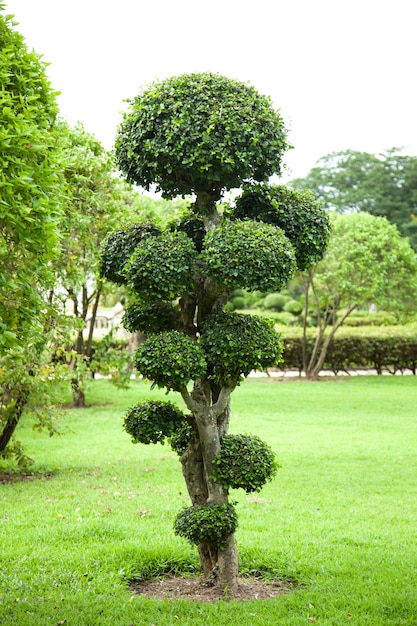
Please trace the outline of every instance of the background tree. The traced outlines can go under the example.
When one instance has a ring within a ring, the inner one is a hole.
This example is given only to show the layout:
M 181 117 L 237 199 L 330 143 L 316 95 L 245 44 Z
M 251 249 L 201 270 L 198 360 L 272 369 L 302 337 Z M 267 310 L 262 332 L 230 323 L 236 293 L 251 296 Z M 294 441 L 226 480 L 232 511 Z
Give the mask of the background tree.
M 323 156 L 305 178 L 293 180 L 290 185 L 297 189 L 310 189 L 325 207 L 342 212 L 353 211 L 366 211 L 374 215 L 385 217 L 399 228 L 401 235 L 408 237 L 413 248 L 417 251 L 417 157 L 402 154 L 400 150 L 394 148 L 382 154 L 376 155 L 351 150 Z
M 73 406 L 85 407 L 85 386 L 89 375 L 88 371 L 93 354 L 93 335 L 97 311 L 106 287 L 105 283 L 99 275 L 99 249 L 106 232 L 134 219 L 163 221 L 162 211 L 175 214 L 175 208 L 168 201 L 145 198 L 117 176 L 113 158 L 94 136 L 85 131 L 81 124 L 71 127 L 61 121 L 62 170 L 68 186 L 66 210 L 61 221 L 61 253 L 54 265 L 56 281 L 53 294 L 54 300 L 62 304 L 74 323 L 76 339 L 73 345 L 71 365 L 73 372 Z
M 331 213 L 332 232 L 329 245 L 322 261 L 309 271 L 306 277 L 304 316 L 304 370 L 308 378 L 316 379 L 323 365 L 329 345 L 336 332 L 351 313 L 360 306 L 369 307 L 372 303 L 400 315 L 415 310 L 415 301 L 417 293 L 417 257 L 409 243 L 387 219 L 361 212 L 346 214 Z M 306 339 L 307 317 L 312 311 L 317 319 L 317 337 L 311 354 L 306 353 Z
M 279 360 L 282 348 L 281 338 L 266 319 L 226 312 L 222 309 L 234 287 L 277 291 L 293 274 L 301 257 L 307 269 L 322 253 L 327 239 L 327 224 L 315 200 L 292 193 L 294 207 L 304 200 L 304 210 L 294 211 L 286 204 L 295 222 L 289 226 L 284 218 L 285 200 L 279 207 L 271 206 L 267 219 L 256 221 L 232 214 L 223 218 L 217 206 L 224 192 L 246 183 L 267 181 L 270 175 L 280 172 L 282 155 L 287 147 L 286 134 L 280 114 L 272 108 L 270 100 L 246 85 L 211 73 L 178 76 L 155 84 L 134 100 L 121 125 L 116 143 L 116 159 L 129 180 L 149 189 L 154 183 L 166 198 L 193 193 L 196 199 L 189 212 L 169 228 L 137 224 L 108 235 L 102 253 L 102 274 L 114 282 L 127 284 L 138 298 L 126 311 L 124 325 L 129 330 L 140 330 L 148 335 L 134 357 L 138 371 L 155 384 L 180 393 L 189 412 L 184 414 L 171 404 L 150 402 L 130 408 L 124 425 L 135 441 L 150 443 L 170 437 L 173 448 L 181 457 L 183 472 L 192 504 L 176 517 L 175 531 L 197 545 L 205 577 L 233 594 L 236 590 L 238 567 L 234 533 L 238 519 L 228 496 L 229 488 L 241 487 L 249 491 L 259 490 L 275 471 L 274 457 L 267 445 L 255 438 L 228 435 L 231 392 L 252 369 L 269 367 Z M 318 242 L 305 238 L 305 249 L 296 248 L 297 235 L 304 230 L 304 213 L 316 212 L 322 223 Z
M 55 124 L 57 109 L 55 95 L 45 75 L 45 67 L 36 53 L 28 51 L 22 36 L 14 30 L 12 18 L 3 14 L 4 5 L 0 4 L 0 95 L 2 112 L 0 122 L 0 346 L 0 455 L 4 454 L 22 413 L 30 400 L 31 394 L 39 385 L 39 373 L 50 328 L 50 312 L 45 295 L 52 281 L 50 263 L 58 249 L 58 228 L 64 202 L 65 182 L 59 168 L 58 130 Z

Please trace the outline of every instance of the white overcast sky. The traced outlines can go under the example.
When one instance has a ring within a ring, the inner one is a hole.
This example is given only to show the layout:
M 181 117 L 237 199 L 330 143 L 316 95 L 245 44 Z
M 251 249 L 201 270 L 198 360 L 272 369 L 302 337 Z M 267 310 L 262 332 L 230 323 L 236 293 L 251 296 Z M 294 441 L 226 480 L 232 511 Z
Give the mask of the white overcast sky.
M 5 0 L 7 13 L 13 13 L 26 42 L 49 63 L 49 76 L 55 89 L 61 92 L 59 101 L 62 115 L 72 124 L 79 121 L 108 148 L 112 147 L 125 99 L 135 96 L 152 81 L 183 73 L 211 71 L 250 83 L 262 93 L 271 96 L 275 107 L 280 109 L 290 133 L 290 140 L 294 147 L 286 156 L 289 173 L 286 178 L 305 175 L 320 157 L 333 151 L 351 149 L 378 153 L 393 147 L 404 147 L 406 153 L 417 155 L 417 0 L 208 0 Z

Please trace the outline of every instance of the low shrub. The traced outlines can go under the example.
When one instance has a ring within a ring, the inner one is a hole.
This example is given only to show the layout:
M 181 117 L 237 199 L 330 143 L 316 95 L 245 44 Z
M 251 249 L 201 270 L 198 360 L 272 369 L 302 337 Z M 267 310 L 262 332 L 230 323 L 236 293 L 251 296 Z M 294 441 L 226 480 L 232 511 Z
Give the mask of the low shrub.
M 379 375 L 385 370 L 393 374 L 399 372 L 412 371 L 413 375 L 417 373 L 417 325 L 406 326 L 341 328 L 336 334 L 329 346 L 323 368 L 331 370 L 336 374 L 354 368 L 368 368 L 375 369 Z M 283 337 L 284 343 L 284 350 L 281 362 L 279 366 L 282 369 L 297 369 L 301 372 L 303 368 L 302 357 L 302 341 L 301 330 L 287 332 Z M 311 354 L 316 336 L 314 329 L 309 329 L 307 344 L 307 355 Z
M 265 309 L 269 309 L 280 312 L 283 311 L 284 307 L 289 299 L 284 295 L 280 293 L 271 293 L 265 297 L 263 305 Z

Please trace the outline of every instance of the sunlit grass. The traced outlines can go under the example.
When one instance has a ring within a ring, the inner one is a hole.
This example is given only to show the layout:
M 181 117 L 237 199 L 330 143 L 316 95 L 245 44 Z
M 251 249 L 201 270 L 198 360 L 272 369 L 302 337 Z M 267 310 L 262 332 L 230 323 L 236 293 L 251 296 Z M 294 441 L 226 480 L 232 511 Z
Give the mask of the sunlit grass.
M 88 400 L 93 405 L 85 410 L 69 410 L 62 422 L 67 434 L 51 438 L 31 431 L 30 421 L 22 423 L 18 433 L 29 455 L 35 458 L 35 473 L 48 475 L 34 480 L 0 485 L 0 625 L 33 626 L 64 623 L 76 626 L 142 626 L 180 624 L 280 624 L 292 626 L 313 623 L 335 626 L 351 623 L 376 626 L 417 624 L 417 552 L 415 522 L 417 499 L 417 382 L 415 377 L 377 377 L 369 376 L 323 382 L 248 380 L 233 394 L 231 431 L 257 434 L 272 446 L 282 467 L 277 477 L 258 494 L 233 493 L 239 515 L 238 539 L 241 569 L 299 581 L 299 586 L 291 594 L 270 601 L 206 605 L 184 601 L 157 601 L 131 595 L 127 582 L 132 576 L 167 571 L 191 571 L 199 566 L 195 550 L 173 534 L 172 523 L 179 508 L 188 503 L 179 460 L 168 446 L 134 446 L 122 428 L 122 416 L 126 408 L 141 399 L 166 396 L 142 383 L 135 383 L 129 391 L 117 391 L 106 381 L 95 381 Z

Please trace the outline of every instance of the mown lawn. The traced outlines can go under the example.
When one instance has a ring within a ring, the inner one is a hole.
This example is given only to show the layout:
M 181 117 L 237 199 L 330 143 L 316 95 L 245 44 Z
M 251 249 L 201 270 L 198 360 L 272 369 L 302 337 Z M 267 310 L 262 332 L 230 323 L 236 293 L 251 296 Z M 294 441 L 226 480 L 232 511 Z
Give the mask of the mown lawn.
M 32 431 L 29 419 L 20 426 L 18 437 L 35 460 L 35 479 L 0 484 L 0 625 L 35 626 L 66 624 L 70 626 L 233 625 L 238 624 L 300 626 L 304 624 L 375 626 L 417 624 L 417 381 L 415 377 L 362 377 L 317 382 L 248 380 L 234 393 L 232 401 L 232 431 L 259 435 L 272 446 L 282 467 L 274 481 L 259 494 L 233 493 L 240 519 L 237 535 L 242 572 L 263 571 L 265 575 L 296 580 L 298 584 L 292 593 L 267 601 L 200 603 L 187 600 L 171 601 L 149 599 L 131 594 L 127 581 L 136 575 L 148 576 L 166 571 L 192 572 L 199 566 L 196 551 L 172 533 L 173 520 L 180 507 L 188 504 L 179 461 L 168 446 L 133 446 L 121 425 L 124 409 L 141 399 L 165 395 L 138 381 L 127 391 L 117 391 L 106 381 L 95 381 L 89 394 L 89 409 L 68 411 L 61 424 L 68 430 L 63 436 L 51 438 Z

